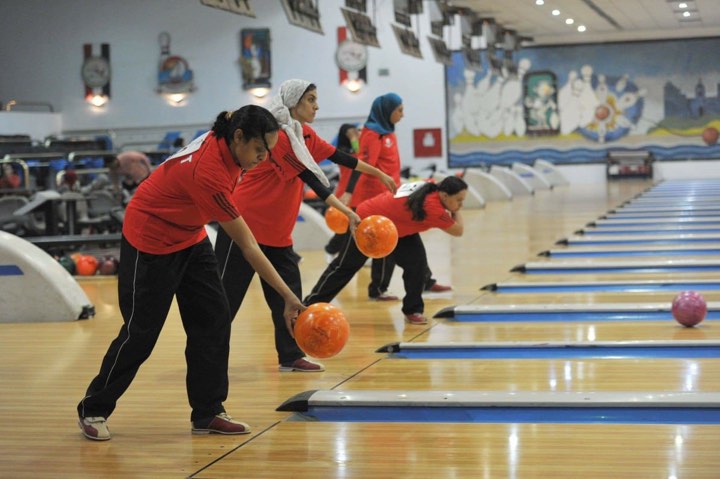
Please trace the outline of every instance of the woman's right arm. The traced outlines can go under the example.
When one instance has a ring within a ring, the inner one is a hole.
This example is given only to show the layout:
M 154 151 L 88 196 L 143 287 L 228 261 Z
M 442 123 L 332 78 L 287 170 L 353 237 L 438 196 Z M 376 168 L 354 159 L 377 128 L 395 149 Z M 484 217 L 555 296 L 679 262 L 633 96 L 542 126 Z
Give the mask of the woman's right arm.
M 452 213 L 452 216 L 455 221 L 455 223 L 449 227 L 444 229 L 445 232 L 453 236 L 457 236 L 458 237 L 463 235 L 464 229 L 464 223 L 463 218 L 459 210 L 458 212 Z
M 289 331 L 292 335 L 292 322 L 297 316 L 298 312 L 305 309 L 301 302 L 290 289 L 282 279 L 268 259 L 260 249 L 251 231 L 241 216 L 233 220 L 225 222 L 219 222 L 221 226 L 239 247 L 243 255 L 260 277 L 278 292 L 283 298 L 285 302 L 284 318 Z

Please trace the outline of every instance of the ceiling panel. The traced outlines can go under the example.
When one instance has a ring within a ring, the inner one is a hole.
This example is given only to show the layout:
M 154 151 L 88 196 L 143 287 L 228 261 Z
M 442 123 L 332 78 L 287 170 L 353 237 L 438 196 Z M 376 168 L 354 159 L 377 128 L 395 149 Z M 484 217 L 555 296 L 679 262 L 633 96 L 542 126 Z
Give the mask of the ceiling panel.
M 679 0 L 544 0 L 544 5 L 538 7 L 533 0 L 450 0 L 450 5 L 469 8 L 482 16 L 494 17 L 503 27 L 517 29 L 521 35 L 533 37 L 538 44 L 591 42 L 707 36 L 720 36 L 720 0 L 690 0 L 685 2 L 691 17 L 682 17 Z M 587 27 L 586 33 L 579 33 L 576 27 L 581 24 Z M 558 8 L 562 14 L 553 17 L 550 12 Z M 566 25 L 565 21 L 569 17 L 574 19 L 574 25 Z

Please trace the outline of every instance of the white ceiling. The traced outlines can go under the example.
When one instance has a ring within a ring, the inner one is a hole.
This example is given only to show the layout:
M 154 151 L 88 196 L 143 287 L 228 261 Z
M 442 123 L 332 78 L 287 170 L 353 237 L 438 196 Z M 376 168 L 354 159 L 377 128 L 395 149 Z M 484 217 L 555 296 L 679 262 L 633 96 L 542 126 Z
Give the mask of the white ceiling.
M 544 0 L 545 5 L 537 6 L 534 0 L 450 0 L 450 5 L 470 8 L 481 17 L 492 17 L 505 28 L 517 30 L 520 35 L 532 37 L 535 44 L 551 44 L 574 43 L 709 36 L 720 36 L 720 0 L 685 0 L 691 17 L 683 17 L 678 5 L 684 2 L 673 0 Z M 587 31 L 583 33 L 576 31 L 579 24 L 587 26 Z M 574 25 L 566 25 L 565 20 L 570 17 L 574 20 Z M 559 16 L 550 15 L 553 9 L 561 10 Z

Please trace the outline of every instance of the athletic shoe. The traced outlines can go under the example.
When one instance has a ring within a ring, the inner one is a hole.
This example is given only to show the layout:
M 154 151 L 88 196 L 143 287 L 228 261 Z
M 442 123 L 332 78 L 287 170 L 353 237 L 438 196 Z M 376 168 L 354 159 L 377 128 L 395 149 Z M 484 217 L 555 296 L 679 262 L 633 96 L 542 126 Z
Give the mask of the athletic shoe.
M 300 358 L 291 363 L 285 363 L 279 365 L 279 371 L 284 372 L 321 372 L 325 370 L 324 365 L 310 361 L 306 358 Z
M 405 320 L 410 324 L 419 325 L 423 325 L 428 323 L 428 319 L 421 313 L 414 313 L 410 314 L 406 314 L 405 316 Z
M 84 436 L 90 440 L 99 441 L 104 441 L 112 439 L 104 417 L 87 417 L 85 418 L 79 418 L 78 424 Z
M 219 434 L 230 435 L 247 434 L 251 432 L 251 429 L 249 425 L 245 423 L 233 420 L 230 416 L 223 412 L 218 414 L 210 419 L 195 421 L 192 424 L 192 434 Z
M 391 294 L 387 292 L 382 292 L 380 295 L 376 296 L 369 296 L 369 300 L 370 299 L 374 301 L 397 301 L 400 299 L 398 296 Z
M 452 286 L 446 285 L 442 285 L 438 283 L 434 283 L 433 285 L 425 289 L 426 292 L 440 293 L 450 291 L 452 290 Z

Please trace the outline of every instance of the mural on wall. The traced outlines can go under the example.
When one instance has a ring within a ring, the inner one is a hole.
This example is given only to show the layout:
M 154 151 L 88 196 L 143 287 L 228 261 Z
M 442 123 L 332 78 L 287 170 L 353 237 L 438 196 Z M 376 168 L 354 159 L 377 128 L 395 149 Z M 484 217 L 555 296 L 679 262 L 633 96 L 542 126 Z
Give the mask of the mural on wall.
M 531 163 L 540 158 L 559 163 L 576 163 L 604 161 L 608 150 L 617 149 L 651 152 L 656 159 L 720 158 L 720 147 L 717 143 L 720 126 L 720 38 L 524 48 L 515 55 L 515 71 L 488 59 L 483 53 L 483 71 L 465 68 L 465 56 L 460 52 L 452 53 L 453 64 L 446 67 L 448 154 L 450 167 L 463 167 L 487 164 Z

